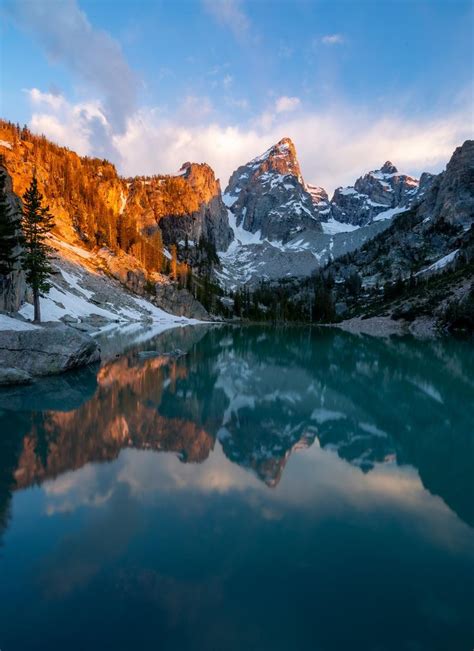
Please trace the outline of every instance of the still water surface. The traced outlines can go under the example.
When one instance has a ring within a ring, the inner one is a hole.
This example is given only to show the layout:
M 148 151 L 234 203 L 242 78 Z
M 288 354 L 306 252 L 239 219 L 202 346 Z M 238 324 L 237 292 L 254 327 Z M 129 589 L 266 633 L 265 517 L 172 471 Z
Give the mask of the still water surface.
M 455 341 L 376 340 L 334 330 L 196 327 L 167 332 L 115 354 L 127 341 L 116 339 L 105 341 L 103 366 L 44 381 L 37 387 L 0 391 L 0 647 L 2 651 L 110 649 L 209 650 L 470 650 L 474 643 L 474 351 L 472 343 Z M 161 354 L 178 348 L 183 354 Z

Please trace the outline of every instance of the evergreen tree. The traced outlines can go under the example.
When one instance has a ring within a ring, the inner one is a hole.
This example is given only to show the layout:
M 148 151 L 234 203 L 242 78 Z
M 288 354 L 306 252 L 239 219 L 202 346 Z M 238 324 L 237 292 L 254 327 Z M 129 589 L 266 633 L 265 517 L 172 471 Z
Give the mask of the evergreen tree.
M 34 322 L 41 322 L 40 303 L 40 295 L 52 286 L 48 279 L 53 272 L 51 265 L 51 248 L 47 243 L 47 237 L 53 226 L 53 217 L 49 212 L 49 208 L 42 205 L 43 197 L 38 189 L 37 180 L 34 176 L 29 187 L 23 195 L 22 230 L 22 242 L 24 249 L 22 256 L 22 261 L 27 283 L 32 287 L 34 303 Z
M 14 264 L 18 257 L 14 252 L 16 246 L 18 242 L 18 236 L 19 220 L 17 216 L 13 214 L 7 199 L 6 192 L 6 175 L 4 171 L 0 169 L 0 275 L 3 285 L 6 281 L 6 277 L 11 273 Z

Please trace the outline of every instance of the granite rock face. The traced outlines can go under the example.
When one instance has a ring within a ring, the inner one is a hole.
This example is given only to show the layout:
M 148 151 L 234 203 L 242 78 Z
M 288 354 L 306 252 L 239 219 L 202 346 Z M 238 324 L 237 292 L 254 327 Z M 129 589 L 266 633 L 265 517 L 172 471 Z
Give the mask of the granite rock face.
M 108 161 L 79 156 L 75 153 L 29 133 L 19 137 L 13 124 L 0 120 L 0 153 L 12 179 L 15 193 L 21 197 L 30 184 L 33 168 L 35 169 L 39 188 L 55 220 L 54 234 L 62 241 L 92 249 L 103 246 L 132 255 L 149 271 L 154 271 L 152 264 L 156 256 L 145 254 L 150 247 L 159 250 L 162 244 L 157 241 L 157 232 L 162 226 L 162 235 L 165 245 L 174 243 L 187 235 L 189 239 L 198 238 L 202 234 L 215 245 L 218 250 L 226 248 L 232 237 L 225 207 L 222 202 L 220 185 L 211 168 L 207 164 L 185 163 L 177 174 L 158 174 L 151 176 L 121 177 L 114 166 Z M 52 175 L 52 169 L 62 171 Z
M 173 183 L 166 179 L 158 178 L 158 185 L 156 189 L 155 204 L 156 217 L 163 236 L 164 243 L 168 245 L 182 241 L 187 237 L 190 241 L 198 242 L 201 236 L 214 244 L 217 250 L 226 250 L 232 239 L 232 231 L 229 225 L 227 211 L 222 199 L 220 185 L 209 165 L 185 162 L 178 173 L 173 179 Z
M 394 218 L 382 234 L 377 235 L 352 252 L 350 256 L 335 258 L 327 268 L 335 280 L 340 295 L 344 292 L 345 282 L 351 275 L 358 274 L 363 288 L 383 287 L 387 283 L 395 283 L 399 280 L 425 280 L 441 273 L 459 270 L 458 276 L 453 278 L 451 292 L 461 300 L 469 294 L 472 283 L 472 264 L 474 260 L 474 140 L 466 142 L 455 150 L 444 172 L 434 177 L 424 177 L 423 196 L 408 209 Z M 427 290 L 411 303 L 406 298 L 406 305 L 424 305 L 423 309 L 430 314 L 437 308 L 445 307 L 443 289 L 441 284 L 431 296 Z
M 8 330 L 0 331 L 0 363 L 3 368 L 10 368 L 32 376 L 45 376 L 57 374 L 89 364 L 100 360 L 100 350 L 96 341 L 87 335 L 67 326 L 61 325 L 49 325 L 34 330 L 18 331 Z
M 329 198 L 327 193 L 325 189 L 321 187 L 306 183 L 306 190 L 310 195 L 312 199 L 314 204 L 317 208 L 319 212 L 324 211 L 328 208 L 329 204 Z
M 285 243 L 303 230 L 322 231 L 313 201 L 303 181 L 294 145 L 289 138 L 284 138 L 260 156 L 240 167 L 232 174 L 223 199 L 231 212 L 237 226 L 253 234 L 260 234 L 261 239 L 277 240 Z
M 28 384 L 32 382 L 32 378 L 30 374 L 18 368 L 7 367 L 0 369 L 0 386 L 19 385 Z
M 210 320 L 210 316 L 201 303 L 199 303 L 187 289 L 179 289 L 173 285 L 169 284 L 157 284 L 155 288 L 156 296 L 155 302 L 160 308 L 177 316 L 192 318 L 200 320 Z
M 379 170 L 371 171 L 356 180 L 354 186 L 340 187 L 335 190 L 331 203 L 330 210 L 331 217 L 339 222 L 351 224 L 355 226 L 364 226 L 371 223 L 379 218 L 384 218 L 383 214 L 387 211 L 409 206 L 416 196 L 418 189 L 419 181 L 413 177 L 399 173 L 396 167 L 388 160 Z
M 20 268 L 18 260 L 14 266 L 14 271 L 2 282 L 0 279 L 0 310 L 7 312 L 16 312 L 24 299 L 27 290 L 24 273 Z M 6 175 L 6 190 L 7 200 L 10 206 L 11 214 L 18 214 L 21 210 L 21 201 L 13 191 L 11 177 L 4 166 L 0 165 L 0 172 Z M 19 246 L 16 253 L 20 252 Z
M 474 140 L 466 140 L 462 146 L 456 148 L 444 172 L 434 177 L 423 179 L 424 201 L 420 206 L 420 214 L 429 218 L 431 222 L 436 222 L 441 219 L 453 225 L 459 225 L 465 230 L 471 227 L 474 220 Z

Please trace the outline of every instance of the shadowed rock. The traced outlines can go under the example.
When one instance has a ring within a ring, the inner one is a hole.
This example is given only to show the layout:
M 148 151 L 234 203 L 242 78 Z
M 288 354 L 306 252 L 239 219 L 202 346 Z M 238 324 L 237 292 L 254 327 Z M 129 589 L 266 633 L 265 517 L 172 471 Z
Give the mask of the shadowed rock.
M 23 331 L 0 331 L 0 362 L 3 367 L 10 367 L 33 376 L 45 376 L 57 374 L 89 364 L 100 360 L 100 350 L 96 341 L 87 335 L 67 326 L 49 324 L 45 327 Z

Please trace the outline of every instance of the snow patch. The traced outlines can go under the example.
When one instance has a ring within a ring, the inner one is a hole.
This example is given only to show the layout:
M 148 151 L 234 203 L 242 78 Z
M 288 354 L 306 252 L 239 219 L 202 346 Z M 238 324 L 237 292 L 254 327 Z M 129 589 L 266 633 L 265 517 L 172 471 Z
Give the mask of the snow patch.
M 347 418 L 343 413 L 330 410 L 323 408 L 318 408 L 313 411 L 311 415 L 311 420 L 315 420 L 318 424 L 323 424 L 329 421 L 335 421 Z
M 228 209 L 228 214 L 229 224 L 234 233 L 234 239 L 225 253 L 223 254 L 224 256 L 235 251 L 239 244 L 243 245 L 256 244 L 262 243 L 261 232 L 252 233 L 237 225 L 236 218 L 232 211 Z
M 127 199 L 122 189 L 120 199 L 121 203 L 119 209 L 119 214 L 122 215 L 124 211 L 126 205 Z
M 26 331 L 38 329 L 38 326 L 32 324 L 3 314 L 0 314 L 0 331 L 12 330 L 19 331 Z
M 236 201 L 237 201 L 238 197 L 231 196 L 230 194 L 224 193 L 222 196 L 223 203 L 225 204 L 227 208 L 231 208 Z
M 78 284 L 81 279 L 80 277 L 73 274 L 67 272 L 63 269 L 60 269 L 61 274 L 68 285 L 84 295 L 88 299 L 93 296 L 93 292 L 82 287 Z
M 346 196 L 351 195 L 357 195 L 359 194 L 355 188 L 351 186 L 346 187 L 338 188 L 339 192 L 339 194 Z
M 409 209 L 406 207 L 397 207 L 395 208 L 391 208 L 382 212 L 377 214 L 373 219 L 374 222 L 393 218 L 396 215 L 407 211 Z
M 347 232 L 351 232 L 358 229 L 359 227 L 354 225 L 340 222 L 333 218 L 332 218 L 325 222 L 321 222 L 322 229 L 325 234 L 333 235 L 339 233 Z
M 430 271 L 437 271 L 443 268 L 454 260 L 459 250 L 457 249 L 439 259 L 428 267 L 420 271 L 416 275 L 420 275 Z

